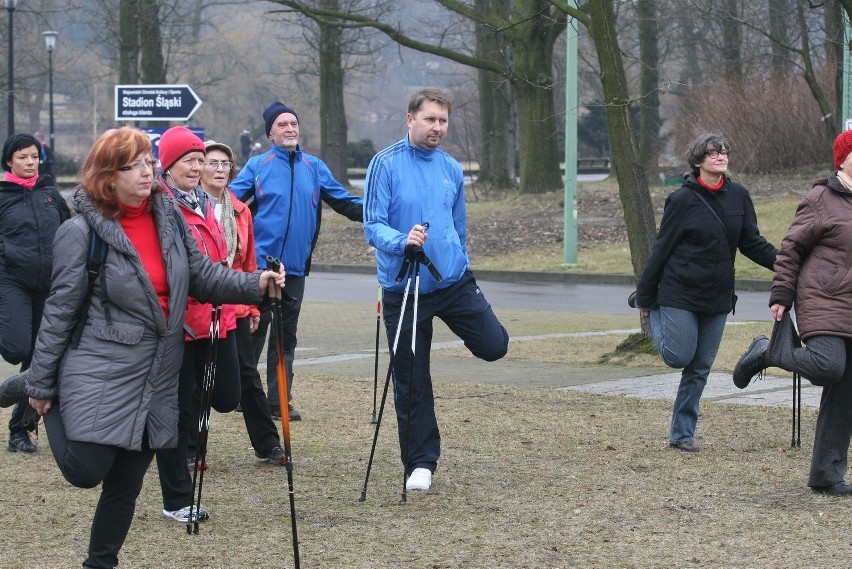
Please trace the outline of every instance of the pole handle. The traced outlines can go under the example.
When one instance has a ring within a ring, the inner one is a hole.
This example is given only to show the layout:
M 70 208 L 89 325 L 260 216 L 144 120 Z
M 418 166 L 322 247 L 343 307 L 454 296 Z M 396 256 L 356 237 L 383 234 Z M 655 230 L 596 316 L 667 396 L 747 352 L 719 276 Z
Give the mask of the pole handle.
M 280 300 L 281 298 L 281 290 L 271 278 L 267 286 L 268 294 L 270 298 Z M 280 272 L 281 262 L 280 260 L 272 256 L 266 256 L 267 267 L 266 268 L 277 273 Z

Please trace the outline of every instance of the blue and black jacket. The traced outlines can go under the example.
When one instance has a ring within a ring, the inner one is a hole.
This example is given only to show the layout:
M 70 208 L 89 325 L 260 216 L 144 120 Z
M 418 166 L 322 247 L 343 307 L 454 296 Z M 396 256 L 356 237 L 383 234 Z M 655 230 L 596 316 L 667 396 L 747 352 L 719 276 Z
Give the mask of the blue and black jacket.
M 303 277 L 309 274 L 312 253 L 317 241 L 321 222 L 322 202 L 326 203 L 335 211 L 354 221 L 363 221 L 363 207 L 361 198 L 350 194 L 334 177 L 325 163 L 318 158 L 303 152 L 297 145 L 295 152 L 275 146 L 270 151 L 251 158 L 229 186 L 236 196 L 249 205 L 254 214 L 254 233 L 257 258 L 260 265 L 268 255 L 281 259 L 288 275 Z

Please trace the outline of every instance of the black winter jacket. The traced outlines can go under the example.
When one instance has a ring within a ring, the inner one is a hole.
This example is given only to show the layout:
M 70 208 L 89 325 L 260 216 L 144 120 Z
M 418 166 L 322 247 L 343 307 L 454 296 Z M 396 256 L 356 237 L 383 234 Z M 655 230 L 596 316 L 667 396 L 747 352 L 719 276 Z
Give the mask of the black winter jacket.
M 0 272 L 7 282 L 28 290 L 47 292 L 50 288 L 54 236 L 60 224 L 72 216 L 66 202 L 54 185 L 53 177 L 42 175 L 33 189 L 28 189 L 15 183 L 0 179 Z
M 694 171 L 685 175 L 682 187 L 667 197 L 659 230 L 649 258 L 640 277 L 637 289 L 637 306 L 648 309 L 661 305 L 707 314 L 727 313 L 733 309 L 734 285 L 734 261 L 737 248 L 753 262 L 772 270 L 777 251 L 759 232 L 754 207 L 748 192 L 742 185 L 733 182 L 726 175 L 723 187 L 714 193 L 699 185 Z M 696 193 L 703 196 L 726 226 L 724 232 L 720 223 Z

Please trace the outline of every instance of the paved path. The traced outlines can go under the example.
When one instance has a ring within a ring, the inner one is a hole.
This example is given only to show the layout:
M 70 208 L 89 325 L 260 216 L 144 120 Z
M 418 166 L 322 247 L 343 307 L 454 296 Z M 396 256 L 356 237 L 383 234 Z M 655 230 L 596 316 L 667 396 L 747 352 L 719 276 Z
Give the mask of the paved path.
M 374 275 L 343 273 L 312 273 L 307 281 L 305 303 L 299 329 L 299 342 L 295 371 L 345 375 L 374 379 L 377 286 Z M 465 382 L 510 385 L 521 387 L 541 387 L 629 397 L 674 400 L 680 374 L 667 368 L 631 368 L 607 366 L 580 366 L 542 362 L 523 362 L 506 360 L 490 364 L 468 357 L 461 357 L 447 350 L 462 345 L 440 322 L 436 321 L 432 356 L 434 381 Z M 622 285 L 600 285 L 555 283 L 479 281 L 491 304 L 498 310 L 512 310 L 513 318 L 535 320 L 543 313 L 552 314 L 570 313 L 635 314 L 626 304 L 626 298 L 633 287 Z M 737 390 L 728 374 L 712 373 L 703 400 L 754 405 L 791 406 L 791 377 L 771 377 L 755 383 L 744 390 Z M 751 320 L 767 321 L 766 293 L 742 292 L 737 314 L 729 319 L 729 325 Z M 612 331 L 522 335 L 513 335 L 511 349 L 522 349 L 519 344 L 537 339 L 595 334 L 622 334 L 638 331 L 634 329 Z M 806 406 L 818 406 L 821 390 L 804 381 L 801 401 Z M 380 341 L 379 381 L 383 383 L 387 367 L 386 336 L 382 327 Z M 15 367 L 0 361 L 0 378 L 16 372 Z M 505 322 L 511 333 L 514 322 Z M 294 391 L 298 398 L 298 380 Z
M 674 400 L 679 380 L 679 373 L 664 367 L 647 369 L 606 366 L 573 366 L 564 364 L 505 361 L 489 364 L 474 359 L 447 354 L 445 349 L 459 347 L 462 343 L 436 321 L 432 355 L 433 376 L 436 381 L 467 382 L 511 385 L 519 387 L 551 387 L 565 390 L 643 398 Z M 320 373 L 353 375 L 374 378 L 376 280 L 374 275 L 338 273 L 312 273 L 307 282 L 305 301 L 344 303 L 342 307 L 338 304 L 326 324 L 305 313 L 300 328 L 300 342 L 295 369 Z M 482 289 L 495 309 L 529 310 L 528 317 L 534 319 L 539 311 L 554 313 L 585 312 L 612 314 L 636 314 L 626 303 L 626 298 L 633 287 L 622 285 L 479 281 Z M 792 401 L 792 377 L 767 377 L 740 391 L 735 387 L 729 374 L 711 373 L 703 400 L 754 405 L 790 406 Z M 739 298 L 737 314 L 729 318 L 729 325 L 755 320 L 768 322 L 767 293 L 741 292 Z M 513 335 L 512 344 L 548 337 L 566 337 L 593 334 L 621 334 L 637 332 L 638 328 L 606 331 L 522 336 Z M 821 390 L 805 381 L 802 387 L 802 405 L 818 407 Z M 384 381 L 387 363 L 385 332 L 381 329 L 380 381 Z M 326 353 L 324 346 L 335 346 L 333 353 Z M 352 311 L 359 313 L 354 322 Z M 511 322 L 505 322 L 511 333 Z

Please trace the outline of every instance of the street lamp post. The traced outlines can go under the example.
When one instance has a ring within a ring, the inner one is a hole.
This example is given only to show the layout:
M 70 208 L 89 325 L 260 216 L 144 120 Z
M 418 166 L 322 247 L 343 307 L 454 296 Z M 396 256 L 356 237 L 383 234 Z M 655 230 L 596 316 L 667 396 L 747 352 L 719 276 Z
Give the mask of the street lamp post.
M 57 36 L 60 34 L 55 31 L 46 31 L 42 33 L 44 37 L 49 59 L 49 148 L 53 155 L 56 156 L 56 150 L 54 136 L 54 113 L 53 90 L 53 76 L 52 55 L 56 45 Z
M 5 6 L 8 12 L 8 71 L 7 82 L 8 86 L 7 109 L 8 113 L 7 118 L 7 124 L 9 137 L 14 133 L 14 77 L 13 54 L 14 50 L 13 33 L 13 13 L 17 4 L 17 0 L 5 0 Z

